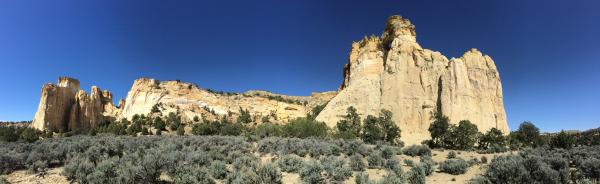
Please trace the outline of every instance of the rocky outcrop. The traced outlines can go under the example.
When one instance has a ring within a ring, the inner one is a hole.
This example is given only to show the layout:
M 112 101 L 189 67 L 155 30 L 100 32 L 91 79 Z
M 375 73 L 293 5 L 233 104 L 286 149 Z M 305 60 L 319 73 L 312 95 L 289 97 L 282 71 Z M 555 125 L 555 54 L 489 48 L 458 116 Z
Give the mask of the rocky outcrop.
M 410 21 L 399 16 L 393 16 L 388 19 L 385 30 L 381 37 L 371 36 L 352 44 L 348 63 L 344 68 L 344 79 L 338 95 L 333 98 L 317 118 L 332 127 L 340 120 L 349 106 L 354 106 L 363 118 L 369 115 L 376 115 L 383 109 L 391 110 L 394 114 L 393 119 L 402 130 L 402 140 L 409 144 L 419 143 L 429 137 L 428 129 L 432 112 L 438 108 L 451 119 L 452 123 L 467 119 L 477 125 L 480 131 L 485 131 L 493 127 L 497 128 L 507 133 L 508 129 L 503 102 L 502 88 L 498 72 L 492 59 L 475 49 L 468 50 L 461 58 L 453 58 L 449 60 L 440 53 L 422 48 L 416 41 L 415 27 Z
M 42 87 L 42 94 L 39 105 L 31 127 L 41 130 L 47 130 L 55 132 L 68 131 L 72 130 L 93 128 L 112 120 L 119 114 L 119 109 L 114 106 L 112 100 L 112 94 L 107 91 L 102 91 L 97 87 L 93 85 L 90 96 L 84 91 L 79 89 L 80 85 L 79 81 L 75 79 L 60 76 L 58 84 L 47 84 Z
M 152 113 L 152 108 L 156 106 L 162 115 L 172 112 L 179 112 L 184 120 L 191 121 L 196 116 L 208 120 L 213 120 L 221 117 L 227 115 L 233 118 L 238 117 L 240 109 L 247 110 L 256 121 L 260 121 L 261 117 L 267 116 L 271 116 L 271 120 L 282 122 L 299 117 L 304 117 L 312 107 L 325 103 L 335 96 L 336 92 L 316 93 L 308 97 L 279 95 L 264 91 L 249 91 L 245 93 L 235 93 L 217 92 L 207 89 L 200 88 L 195 84 L 176 81 L 159 81 L 155 79 L 142 78 L 135 81 L 127 96 L 121 117 L 130 119 L 137 114 L 148 114 Z

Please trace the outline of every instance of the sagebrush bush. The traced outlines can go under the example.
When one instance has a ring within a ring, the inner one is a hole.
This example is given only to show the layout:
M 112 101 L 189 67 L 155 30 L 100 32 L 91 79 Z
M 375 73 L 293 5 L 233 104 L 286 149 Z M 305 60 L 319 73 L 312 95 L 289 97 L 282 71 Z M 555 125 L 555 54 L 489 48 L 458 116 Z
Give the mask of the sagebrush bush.
M 376 183 L 369 180 L 369 175 L 367 173 L 361 172 L 362 173 L 358 173 L 355 178 L 355 184 L 373 184 Z
M 282 182 L 282 174 L 278 168 L 275 165 L 271 163 L 267 163 L 267 164 L 262 165 L 258 168 L 257 172 L 259 179 L 259 183 L 264 184 L 281 184 Z
M 384 160 L 379 151 L 375 151 L 368 155 L 367 159 L 369 168 L 377 168 L 381 167 L 384 163 Z
M 429 147 L 422 145 L 412 145 L 408 147 L 407 147 L 402 150 L 405 155 L 412 156 L 420 156 L 427 155 L 431 156 L 431 150 Z
M 260 183 L 260 178 L 256 172 L 246 167 L 245 167 L 240 170 L 235 171 L 230 175 L 227 178 L 227 183 L 230 184 L 255 184 Z
M 320 160 L 322 167 L 326 174 L 328 179 L 333 183 L 337 183 L 345 181 L 347 179 L 352 176 L 352 171 L 350 167 L 346 164 L 344 160 L 339 158 L 335 156 L 331 156 L 327 157 L 324 157 L 320 159 Z
M 225 163 L 221 161 L 217 160 L 211 163 L 208 169 L 208 171 L 212 176 L 213 177 L 217 179 L 225 179 L 227 175 L 227 169 Z
M 600 159 L 594 158 L 587 158 L 582 162 L 578 168 L 583 174 L 584 176 L 588 178 L 593 179 L 600 181 Z
M 350 158 L 350 167 L 351 167 L 353 171 L 364 171 L 365 169 L 365 164 L 363 160 L 364 157 L 358 153 L 353 155 Z
M 283 172 L 298 173 L 302 168 L 304 164 L 304 161 L 299 157 L 295 155 L 291 154 L 289 155 L 285 155 L 276 161 L 279 167 Z
M 402 169 L 400 163 L 401 162 L 397 159 L 394 158 L 392 159 L 385 160 L 384 168 L 397 175 L 401 175 L 402 173 Z
M 434 172 L 435 168 L 435 163 L 432 159 L 431 156 L 421 156 L 420 160 L 420 164 L 422 164 L 422 166 L 425 172 L 426 176 L 428 176 L 432 174 Z
M 508 155 L 506 156 L 500 156 L 492 160 L 488 168 L 488 169 L 484 175 L 491 183 L 528 183 L 530 179 L 529 174 L 527 170 L 522 164 L 523 160 L 520 156 L 512 155 Z
M 458 175 L 466 173 L 467 169 L 468 169 L 469 165 L 465 160 L 461 159 L 449 159 L 441 163 L 439 167 L 441 172 L 443 172 L 454 175 Z
M 411 184 L 425 184 L 425 179 L 426 175 L 425 172 L 425 168 L 422 167 L 421 164 L 416 164 L 418 165 L 413 166 L 410 171 L 405 174 L 404 178 L 406 178 L 406 181 Z
M 323 178 L 321 174 L 323 170 L 322 166 L 317 162 L 315 161 L 311 161 L 307 163 L 306 163 L 300 172 L 300 176 L 303 183 L 312 184 L 317 184 L 324 183 L 325 179 Z
M 199 183 L 208 184 L 215 184 L 216 182 L 211 178 L 209 173 L 204 169 L 196 166 L 182 166 L 178 167 L 175 173 L 172 177 L 173 181 L 173 183 L 182 184 L 195 184 Z

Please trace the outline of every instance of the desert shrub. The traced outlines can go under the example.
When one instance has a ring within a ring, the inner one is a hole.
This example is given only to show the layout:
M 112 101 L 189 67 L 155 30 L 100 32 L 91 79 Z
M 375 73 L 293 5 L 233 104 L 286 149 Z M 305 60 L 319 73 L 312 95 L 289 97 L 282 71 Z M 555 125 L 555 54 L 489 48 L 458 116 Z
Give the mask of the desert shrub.
M 283 172 L 287 172 L 296 173 L 300 171 L 304 164 L 304 162 L 302 159 L 295 155 L 290 155 L 292 154 L 288 155 L 285 155 L 279 159 L 277 161 L 278 166 L 280 167 Z
M 405 155 L 414 156 L 420 156 L 427 155 L 431 156 L 431 149 L 428 147 L 424 145 L 413 145 L 408 147 L 407 147 L 402 150 Z
M 95 167 L 93 163 L 89 162 L 89 160 L 84 156 L 80 154 L 78 154 L 68 162 L 67 163 L 64 167 L 63 174 L 69 179 L 75 181 L 79 183 L 88 183 L 87 176 L 93 172 Z
M 0 141 L 13 142 L 18 140 L 19 139 L 19 135 L 16 133 L 16 129 L 14 127 L 8 126 L 0 126 Z
M 182 166 L 177 168 L 175 173 L 172 177 L 173 181 L 173 183 L 182 184 L 194 184 L 198 183 L 209 184 L 215 184 L 216 182 L 211 178 L 209 174 L 205 169 L 195 166 Z
M 358 153 L 351 156 L 350 157 L 350 167 L 351 167 L 353 171 L 364 171 L 365 169 L 365 164 L 363 160 L 364 157 Z
M 396 153 L 397 149 L 392 148 L 394 147 L 388 146 L 384 146 L 381 150 L 381 154 L 384 159 L 391 159 L 394 155 L 395 157 Z
M 33 128 L 26 127 L 28 128 L 23 128 L 23 129 L 19 136 L 20 140 L 22 140 L 29 143 L 34 142 L 38 140 L 41 133 L 40 131 Z
M 355 184 L 373 184 L 376 183 L 369 180 L 369 175 L 367 173 L 361 172 L 362 173 L 358 173 L 355 178 Z
M 488 160 L 489 159 L 485 156 L 482 156 L 480 160 L 482 162 L 480 163 L 487 164 Z
M 582 162 L 578 168 L 578 170 L 580 170 L 584 176 L 588 178 L 593 179 L 600 181 L 600 159 L 594 158 L 587 158 Z
M 531 179 L 527 170 L 522 164 L 523 160 L 520 156 L 512 155 L 508 155 L 506 156 L 501 156 L 493 159 L 488 169 L 484 175 L 491 183 L 507 183 L 505 184 L 514 183 L 527 183 Z
M 420 164 L 416 164 L 418 165 L 413 166 L 410 171 L 405 174 L 404 178 L 406 178 L 406 181 L 411 184 L 425 184 L 425 176 L 426 178 L 425 170 Z
M 384 168 L 388 170 L 397 175 L 401 175 L 402 173 L 402 169 L 400 163 L 401 162 L 397 159 L 393 158 L 394 159 L 389 159 L 385 161 Z
M 292 137 L 302 138 L 315 137 L 326 137 L 329 129 L 325 123 L 305 118 L 298 118 L 293 120 L 292 120 L 287 124 L 283 126 L 283 132 L 285 136 Z
M 282 182 L 282 175 L 278 168 L 273 164 L 269 163 L 262 165 L 257 169 L 257 174 L 259 178 L 259 183 L 264 184 L 281 184 Z
M 381 167 L 384 163 L 384 160 L 379 151 L 375 151 L 373 152 L 367 156 L 367 160 L 369 168 L 377 168 Z
M 452 151 L 450 151 L 447 156 L 447 159 L 452 159 L 456 158 L 457 155 L 456 152 Z
M 414 161 L 409 159 L 405 159 L 404 161 L 403 159 L 404 164 L 408 166 L 414 166 Z
M 330 157 L 324 157 L 320 159 L 320 160 L 322 167 L 326 174 L 330 182 L 334 183 L 338 183 L 344 181 L 350 177 L 351 175 L 352 177 L 352 172 L 351 168 L 347 165 L 346 165 L 345 161 L 337 157 L 333 156 L 328 156 Z
M 227 183 L 232 184 L 255 184 L 260 183 L 260 178 L 257 173 L 252 170 L 248 168 L 242 168 L 244 169 L 238 171 L 234 171 L 234 173 L 228 176 L 227 181 Z
M 119 159 L 118 157 L 114 157 L 106 160 L 104 160 L 97 165 L 93 172 L 89 175 L 88 175 L 86 179 L 91 183 L 118 183 L 117 176 L 119 175 L 115 171 L 118 165 Z
M 468 169 L 469 165 L 465 160 L 461 159 L 449 159 L 441 163 L 439 167 L 441 172 L 443 172 L 454 175 L 457 175 L 466 173 L 467 169 Z
M 300 174 L 301 180 L 303 183 L 312 184 L 317 184 L 324 183 L 324 179 L 321 174 L 323 170 L 322 166 L 317 162 L 315 161 L 311 161 L 304 165 L 304 166 L 301 170 L 299 174 Z
M 480 176 L 478 176 L 468 181 L 468 184 L 491 184 L 491 183 L 487 178 Z
M 256 168 L 258 164 L 256 160 L 254 158 L 247 156 L 241 156 L 243 157 L 236 158 L 232 165 L 235 170 L 240 170 L 244 167 L 252 168 L 252 169 Z
M 390 173 L 385 176 L 384 177 L 382 181 L 381 181 L 377 183 L 386 184 L 402 184 L 406 183 L 403 177 L 400 175 L 394 173 Z
M 435 164 L 431 157 L 426 155 L 425 156 L 421 156 L 420 160 L 420 164 L 422 164 L 422 166 L 425 172 L 425 175 L 428 176 L 432 174 L 434 172 L 435 168 Z
M 251 135 L 253 135 L 259 138 L 271 137 L 278 136 L 278 137 L 283 135 L 282 126 L 266 122 L 268 123 L 263 123 L 257 126 L 252 130 Z
M 227 169 L 225 163 L 221 161 L 217 160 L 211 163 L 208 169 L 208 171 L 212 176 L 213 177 L 217 179 L 225 179 L 225 178 L 227 175 Z
M 368 155 L 371 151 L 361 142 L 357 140 L 348 140 L 350 141 L 345 141 L 342 147 L 343 148 L 343 152 L 347 155 L 352 155 L 356 153 L 363 155 Z

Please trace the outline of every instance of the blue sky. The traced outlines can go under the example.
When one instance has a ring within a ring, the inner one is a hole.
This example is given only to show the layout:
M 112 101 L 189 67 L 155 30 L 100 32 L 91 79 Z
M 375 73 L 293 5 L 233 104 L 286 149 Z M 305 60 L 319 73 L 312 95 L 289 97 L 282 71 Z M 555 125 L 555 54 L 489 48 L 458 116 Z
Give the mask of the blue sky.
M 500 71 L 509 123 L 512 129 L 525 120 L 532 121 L 544 131 L 555 131 L 563 129 L 588 129 L 600 126 L 600 13 L 600 1 L 586 0 L 564 1 L 394 1 L 390 0 L 360 1 L 337 0 L 329 1 L 310 0 L 232 1 L 215 1 L 108 0 L 96 1 L 64 0 L 0 0 L 0 107 L 0 120 L 32 120 L 39 101 L 41 87 L 44 83 L 55 82 L 59 76 L 70 76 L 80 79 L 83 88 L 88 92 L 92 84 L 113 91 L 115 99 L 124 98 L 136 77 L 150 77 L 163 80 L 178 79 L 196 83 L 202 87 L 235 92 L 257 89 L 292 95 L 308 95 L 312 92 L 336 90 L 342 80 L 342 67 L 346 62 L 351 42 L 370 34 L 380 35 L 388 16 L 398 14 L 410 19 L 416 26 L 417 39 L 424 48 L 440 51 L 448 57 L 457 57 L 470 48 L 477 48 L 494 59 Z

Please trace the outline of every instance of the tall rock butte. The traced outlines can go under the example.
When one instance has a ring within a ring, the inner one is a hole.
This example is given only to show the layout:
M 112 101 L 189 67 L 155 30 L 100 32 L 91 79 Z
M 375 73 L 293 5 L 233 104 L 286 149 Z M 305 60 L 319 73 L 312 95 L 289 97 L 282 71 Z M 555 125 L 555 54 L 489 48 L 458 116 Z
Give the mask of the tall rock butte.
M 47 84 L 42 87 L 42 93 L 39 105 L 31 127 L 41 130 L 47 130 L 55 132 L 64 132 L 72 130 L 85 129 L 95 127 L 113 121 L 119 113 L 119 109 L 114 106 L 112 100 L 112 94 L 107 91 L 102 91 L 97 87 L 93 85 L 90 96 L 84 91 L 80 89 L 80 83 L 78 80 L 66 77 L 60 77 L 57 84 Z
M 368 115 L 378 115 L 383 108 L 393 112 L 393 119 L 402 131 L 402 140 L 409 144 L 417 144 L 430 137 L 428 129 L 433 111 L 437 108 L 450 118 L 451 122 L 455 124 L 462 120 L 468 120 L 477 125 L 480 131 L 486 131 L 492 128 L 497 128 L 505 133 L 509 132 L 503 101 L 502 87 L 498 71 L 493 60 L 476 49 L 471 49 L 464 53 L 462 57 L 448 59 L 439 52 L 423 49 L 416 41 L 415 27 L 410 21 L 399 16 L 391 16 L 388 20 L 383 34 L 379 37 L 374 36 L 366 37 L 360 41 L 353 43 L 349 56 L 349 61 L 344 68 L 344 79 L 338 95 L 332 99 L 316 119 L 325 122 L 332 127 L 346 114 L 346 109 L 350 106 L 355 107 L 363 119 Z

